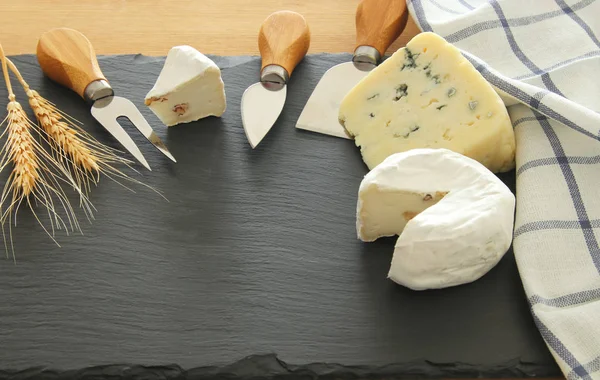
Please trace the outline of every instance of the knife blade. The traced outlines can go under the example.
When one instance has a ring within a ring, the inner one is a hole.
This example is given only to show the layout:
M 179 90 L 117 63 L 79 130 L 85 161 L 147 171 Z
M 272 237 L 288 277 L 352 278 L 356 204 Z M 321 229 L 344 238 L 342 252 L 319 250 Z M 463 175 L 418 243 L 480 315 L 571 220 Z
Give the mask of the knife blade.
M 356 27 L 357 39 L 352 61 L 339 64 L 326 71 L 311 94 L 296 123 L 296 129 L 304 130 L 347 139 L 353 139 L 339 122 L 338 117 L 340 103 L 347 93 L 355 86 L 373 69 L 380 63 L 382 58 L 389 47 L 399 36 L 407 24 L 408 16 L 406 0 L 364 0 L 359 3 L 356 12 Z
M 174 162 L 177 162 L 165 145 L 153 130 L 134 103 L 127 99 L 116 95 L 100 68 L 92 44 L 83 34 L 75 30 L 67 28 L 56 28 L 42 34 L 38 42 L 36 54 L 38 61 L 43 72 L 48 78 L 74 91 L 90 105 L 90 113 L 109 133 L 147 169 L 151 170 L 150 166 L 142 153 L 133 140 L 118 122 L 117 117 L 127 117 L 131 122 L 153 146 Z
M 283 109 L 287 94 L 287 84 L 295 68 L 307 53 L 310 43 L 310 30 L 303 16 L 298 13 L 290 11 L 277 11 L 267 17 L 261 26 L 258 38 L 258 45 L 261 57 L 261 69 L 259 82 L 248 87 L 243 93 L 240 106 L 243 126 L 245 134 L 253 150 L 259 144 L 271 129 L 277 120 Z

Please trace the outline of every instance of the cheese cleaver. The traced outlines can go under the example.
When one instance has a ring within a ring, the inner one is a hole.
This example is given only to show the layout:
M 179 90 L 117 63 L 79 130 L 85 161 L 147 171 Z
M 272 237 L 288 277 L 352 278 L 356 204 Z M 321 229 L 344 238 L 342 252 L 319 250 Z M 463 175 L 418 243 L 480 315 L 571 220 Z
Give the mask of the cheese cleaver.
M 352 139 L 338 120 L 339 105 L 347 93 L 363 78 L 380 63 L 382 58 L 389 47 L 398 37 L 405 27 L 408 19 L 406 0 L 362 0 L 357 7 L 355 20 L 357 37 L 352 61 L 336 65 L 326 72 L 318 83 L 308 100 L 296 124 L 296 128 L 347 139 Z
M 247 138 L 252 148 L 256 147 L 266 135 L 280 115 L 286 99 L 287 84 L 294 69 L 307 53 L 310 43 L 310 32 L 307 24 L 303 16 L 297 13 L 289 11 L 280 11 L 272 14 L 263 22 L 259 32 L 258 44 L 262 62 L 259 82 L 252 85 L 246 89 L 242 96 L 241 103 L 241 111 L 243 127 Z
M 139 110 L 130 100 L 115 95 L 114 91 L 101 71 L 92 45 L 85 35 L 75 30 L 67 28 L 56 28 L 44 33 L 39 39 L 36 52 L 38 61 L 43 72 L 50 79 L 74 91 L 91 106 L 90 113 L 101 125 L 147 169 L 151 170 L 149 165 L 142 153 L 133 140 L 118 122 L 116 118 L 125 117 L 162 153 L 172 161 L 177 162 L 165 145 L 153 130 Z

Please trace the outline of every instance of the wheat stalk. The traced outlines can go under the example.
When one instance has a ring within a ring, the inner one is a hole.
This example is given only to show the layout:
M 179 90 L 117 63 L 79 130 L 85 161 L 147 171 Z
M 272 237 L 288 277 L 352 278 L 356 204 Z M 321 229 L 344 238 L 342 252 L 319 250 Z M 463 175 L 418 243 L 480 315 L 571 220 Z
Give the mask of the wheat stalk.
M 99 142 L 79 126 L 79 122 L 61 110 L 30 87 L 12 61 L 6 57 L 0 44 L 0 57 L 5 80 L 9 93 L 8 115 L 0 125 L 7 125 L 0 138 L 8 134 L 7 140 L 0 152 L 0 172 L 12 162 L 13 168 L 0 197 L 0 222 L 7 252 L 6 240 L 4 227 L 7 221 L 10 229 L 9 233 L 11 249 L 14 257 L 14 250 L 12 236 L 12 221 L 22 203 L 26 202 L 37 220 L 54 242 L 58 245 L 53 236 L 56 229 L 67 229 L 68 224 L 73 231 L 81 231 L 74 211 L 60 186 L 60 182 L 67 183 L 76 190 L 80 197 L 80 204 L 88 219 L 93 219 L 94 207 L 88 197 L 92 185 L 97 185 L 102 174 L 129 190 L 135 192 L 118 180 L 121 179 L 147 187 L 157 193 L 167 201 L 163 194 L 152 187 L 130 177 L 115 167 L 119 163 L 131 168 L 132 161 L 119 156 L 120 151 L 111 148 Z M 28 117 L 13 92 L 8 72 L 9 68 L 14 73 L 28 97 L 29 103 L 41 128 L 37 127 Z M 51 223 L 51 232 L 44 227 L 33 208 L 32 201 L 43 205 L 47 209 Z M 51 148 L 50 154 L 33 138 L 32 131 L 36 131 Z M 60 204 L 68 216 L 66 222 L 61 218 L 56 209 Z M 6 205 L 12 195 L 10 203 Z
M 29 103 L 40 125 L 47 136 L 55 158 L 64 168 L 73 174 L 79 188 L 83 190 L 82 200 L 89 218 L 92 214 L 93 206 L 87 200 L 92 185 L 97 185 L 101 174 L 105 175 L 127 189 L 132 190 L 116 179 L 122 179 L 145 186 L 157 192 L 154 188 L 132 178 L 116 168 L 116 164 L 122 164 L 134 170 L 131 166 L 133 162 L 120 156 L 120 151 L 111 148 L 101 143 L 80 127 L 81 123 L 62 111 L 30 87 L 12 61 L 7 59 L 8 66 L 18 79 L 29 99 Z
M 52 240 L 59 245 L 54 238 L 55 229 L 64 229 L 68 231 L 68 226 L 74 231 L 81 231 L 74 211 L 59 183 L 64 181 L 82 194 L 73 178 L 43 147 L 33 136 L 32 131 L 36 131 L 36 126 L 29 118 L 14 94 L 11 84 L 5 54 L 0 44 L 0 56 L 4 78 L 9 93 L 7 109 L 8 114 L 0 125 L 5 125 L 5 129 L 0 137 L 7 136 L 5 143 L 0 151 L 0 172 L 12 163 L 12 169 L 0 196 L 0 222 L 4 239 L 6 252 L 8 256 L 8 248 L 6 240 L 5 225 L 8 221 L 9 231 L 10 247 L 14 260 L 15 254 L 12 236 L 12 222 L 16 223 L 17 213 L 21 205 L 25 202 L 40 225 Z M 48 212 L 51 228 L 51 232 L 44 226 L 34 209 L 34 204 L 41 204 Z M 59 205 L 66 212 L 66 222 L 57 211 Z

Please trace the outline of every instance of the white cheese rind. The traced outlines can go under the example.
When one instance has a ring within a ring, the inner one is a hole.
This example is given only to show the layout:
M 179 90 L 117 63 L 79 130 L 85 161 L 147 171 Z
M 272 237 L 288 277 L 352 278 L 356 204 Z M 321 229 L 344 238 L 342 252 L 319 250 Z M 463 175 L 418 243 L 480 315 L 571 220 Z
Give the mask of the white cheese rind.
M 499 262 L 511 245 L 514 222 L 515 196 L 500 179 L 480 163 L 461 154 L 442 148 L 433 149 L 426 148 L 412 150 L 391 155 L 367 174 L 360 185 L 357 206 L 357 233 L 360 240 L 373 241 L 380 237 L 398 235 L 388 276 L 394 282 L 415 290 L 442 288 L 473 282 L 485 274 Z
M 515 140 L 513 128 L 506 108 L 500 96 L 467 59 L 463 57 L 459 50 L 434 33 L 427 32 L 416 35 L 406 46 L 397 51 L 358 83 L 345 97 L 340 105 L 339 119 L 361 150 L 363 160 L 371 170 L 391 154 L 417 148 L 446 148 L 470 157 L 482 163 L 494 173 L 509 171 L 515 168 Z
M 153 87 L 145 97 L 145 103 L 165 125 L 170 126 L 195 121 L 210 116 L 220 117 L 226 111 L 226 97 L 220 69 L 213 61 L 190 46 L 184 45 L 174 47 L 169 51 L 163 67 Z

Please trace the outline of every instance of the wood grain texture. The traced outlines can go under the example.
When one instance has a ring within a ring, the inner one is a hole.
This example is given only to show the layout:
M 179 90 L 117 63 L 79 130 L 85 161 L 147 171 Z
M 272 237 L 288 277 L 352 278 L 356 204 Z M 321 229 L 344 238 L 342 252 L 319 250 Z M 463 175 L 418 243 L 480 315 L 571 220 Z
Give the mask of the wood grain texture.
M 560 374 L 531 317 L 512 252 L 484 277 L 473 284 L 436 291 L 414 292 L 388 281 L 387 277 L 395 238 L 364 244 L 356 239 L 355 214 L 358 186 L 367 170 L 353 141 L 299 131 L 293 126 L 318 79 L 333 65 L 350 60 L 351 54 L 325 55 L 307 55 L 290 80 L 286 106 L 272 130 L 255 150 L 249 147 L 242 128 L 239 105 L 243 90 L 255 82 L 261 63 L 258 57 L 213 57 L 222 70 L 227 96 L 227 110 L 222 118 L 210 118 L 166 129 L 143 103 L 165 60 L 137 55 L 99 58 L 100 67 L 117 91 L 137 105 L 178 160 L 175 165 L 158 152 L 130 125 L 124 124 L 154 169 L 135 176 L 165 193 L 169 203 L 144 187 L 134 186 L 135 194 L 104 178 L 90 197 L 98 211 L 93 225 L 84 225 L 84 236 L 56 235 L 63 248 L 53 245 L 28 212 L 21 212 L 15 233 L 17 264 L 8 259 L 0 261 L 0 343 L 0 368 L 26 368 L 39 365 L 62 369 L 83 368 L 98 364 L 178 365 L 184 368 L 230 364 L 249 355 L 275 353 L 282 360 L 291 364 L 326 363 L 343 366 L 346 375 L 384 368 L 405 375 L 417 370 L 444 376 L 491 377 L 556 376 Z M 76 94 L 43 77 L 34 56 L 13 58 L 30 85 L 77 119 L 97 138 L 118 148 L 113 139 L 90 116 L 89 109 Z M 514 189 L 514 172 L 501 177 Z M 6 91 L 0 88 L 0 107 L 6 107 Z M 252 367 L 268 371 L 258 363 Z
M 310 45 L 310 29 L 304 17 L 300 13 L 289 11 L 278 11 L 270 15 L 263 23 L 259 32 L 258 41 L 259 50 L 262 60 L 262 68 L 272 64 L 281 66 L 286 69 L 287 73 L 291 76 L 296 66 L 305 57 Z
M 382 57 L 390 46 L 399 36 L 407 24 L 408 14 L 406 0 L 362 0 L 357 9 L 356 20 L 357 47 L 362 45 L 371 46 L 377 49 Z
M 39 64 L 45 75 L 66 87 L 74 91 L 83 98 L 85 89 L 91 82 L 105 78 L 98 64 L 97 58 L 93 47 L 87 37 L 80 32 L 69 28 L 56 28 L 43 33 L 38 42 L 36 52 Z
M 230 55 L 258 55 L 257 36 L 261 24 L 268 15 L 275 11 L 288 10 L 298 12 L 306 18 L 311 30 L 311 44 L 308 54 L 323 52 L 337 53 L 341 52 L 352 53 L 356 44 L 355 13 L 360 0 L 264 0 L 258 1 L 236 0 L 171 0 L 167 1 L 147 0 L 124 1 L 120 0 L 55 0 L 51 1 L 37 0 L 21 0 L 17 1 L 0 1 L 0 19 L 2 23 L 2 44 L 7 54 L 34 53 L 39 36 L 50 28 L 69 27 L 80 31 L 89 38 L 98 54 L 131 54 L 140 53 L 146 55 L 165 56 L 171 47 L 183 44 L 189 44 L 205 54 Z M 419 30 L 410 17 L 406 29 L 388 50 L 393 51 L 405 45 Z

